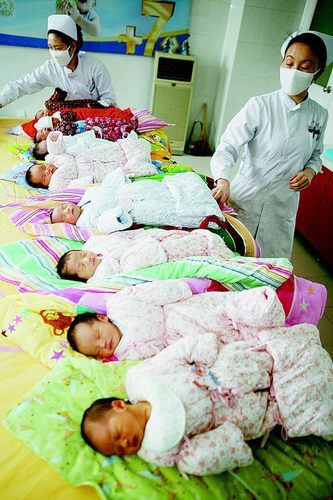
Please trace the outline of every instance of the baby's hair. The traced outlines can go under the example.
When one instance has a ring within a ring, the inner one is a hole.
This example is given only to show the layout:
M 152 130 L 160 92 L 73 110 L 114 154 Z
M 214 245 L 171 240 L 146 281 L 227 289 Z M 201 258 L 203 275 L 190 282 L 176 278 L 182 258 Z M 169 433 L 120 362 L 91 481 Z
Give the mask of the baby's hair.
M 91 312 L 86 312 L 84 313 L 78 314 L 74 319 L 70 325 L 67 332 L 67 339 L 69 344 L 72 349 L 79 352 L 76 341 L 75 336 L 75 330 L 77 326 L 83 323 L 89 323 L 93 321 L 94 320 L 98 320 L 97 315 L 97 313 Z
M 35 159 L 40 160 L 45 160 L 45 159 L 47 152 L 43 153 L 41 153 L 39 152 L 39 148 L 40 142 L 36 142 L 36 143 L 33 149 L 32 153 Z
M 25 178 L 27 183 L 32 187 L 37 188 L 42 188 L 47 189 L 45 186 L 40 183 L 37 183 L 32 180 L 32 176 L 31 169 L 36 163 L 35 161 L 28 169 L 25 174 Z
M 64 254 L 62 255 L 57 264 L 57 265 L 56 269 L 59 276 L 63 279 L 73 280 L 75 281 L 86 282 L 86 280 L 81 278 L 75 274 L 71 273 L 66 270 L 69 258 L 72 253 L 80 250 L 69 250 Z
M 104 417 L 105 411 L 109 409 L 113 401 L 117 401 L 121 398 L 108 397 L 110 398 L 101 398 L 94 401 L 89 408 L 86 409 L 83 415 L 81 423 L 81 435 L 86 444 L 87 444 L 96 451 L 98 451 L 95 446 L 93 442 L 89 437 L 84 429 L 85 423 L 88 419 L 92 421 L 97 421 Z M 130 404 L 130 401 L 123 400 L 126 404 Z

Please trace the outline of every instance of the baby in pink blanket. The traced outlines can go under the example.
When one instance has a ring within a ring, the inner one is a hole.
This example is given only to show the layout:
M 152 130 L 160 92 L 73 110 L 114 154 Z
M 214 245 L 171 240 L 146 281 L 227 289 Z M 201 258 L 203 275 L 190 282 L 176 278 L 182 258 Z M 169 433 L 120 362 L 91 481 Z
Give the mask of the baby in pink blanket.
M 253 459 L 252 452 L 246 441 L 266 435 L 277 425 L 283 426 L 284 435 L 292 437 L 314 434 L 332 440 L 333 430 L 333 421 L 331 417 L 332 385 L 332 362 L 329 355 L 320 345 L 318 330 L 313 325 L 301 324 L 290 328 L 282 327 L 263 328 L 259 331 L 249 330 L 247 340 L 236 339 L 224 345 L 214 333 L 197 334 L 192 332 L 152 357 L 128 369 L 126 377 L 126 389 L 128 401 L 112 398 L 96 400 L 85 412 L 81 424 L 82 437 L 94 450 L 105 455 L 132 455 L 136 453 L 143 459 L 158 466 L 177 466 L 182 473 L 198 475 L 215 474 L 237 467 L 249 465 Z
M 207 285 L 210 280 L 189 278 L 150 282 L 126 288 L 115 294 L 109 294 L 106 304 L 107 315 L 91 313 L 84 313 L 77 316 L 69 327 L 67 340 L 73 349 L 85 355 L 101 358 L 106 361 L 114 356 L 118 359 L 134 359 L 151 357 L 180 338 L 190 335 L 202 335 L 208 332 L 214 333 L 222 344 L 227 344 L 233 341 L 245 340 L 261 331 L 296 323 L 318 321 L 321 314 L 309 314 L 317 311 L 313 303 L 310 307 L 307 316 L 300 317 L 297 308 L 287 319 L 285 297 L 286 291 L 282 284 L 284 295 L 267 286 L 239 292 L 208 291 Z
M 139 229 L 109 235 L 91 237 L 83 246 L 82 250 L 72 250 L 64 254 L 60 259 L 57 266 L 57 271 L 61 278 L 87 282 L 101 281 L 117 273 L 129 271 L 191 256 L 209 256 L 219 258 L 231 258 L 235 255 L 226 245 L 220 236 L 208 230 L 199 229 L 191 232 L 179 230 L 151 229 L 147 230 Z
M 35 162 L 28 170 L 26 174 L 26 180 L 31 187 L 48 188 L 52 191 L 60 190 L 69 187 L 86 186 L 93 183 L 99 183 L 113 170 L 121 167 L 129 177 L 136 177 L 155 174 L 157 170 L 151 162 L 150 154 L 151 150 L 150 144 L 145 140 L 140 138 L 132 131 L 126 139 L 120 139 L 114 142 L 105 141 L 102 145 L 83 151 L 76 155 L 69 154 L 61 132 L 51 131 L 47 138 L 47 145 L 49 153 L 45 158 L 46 163 Z

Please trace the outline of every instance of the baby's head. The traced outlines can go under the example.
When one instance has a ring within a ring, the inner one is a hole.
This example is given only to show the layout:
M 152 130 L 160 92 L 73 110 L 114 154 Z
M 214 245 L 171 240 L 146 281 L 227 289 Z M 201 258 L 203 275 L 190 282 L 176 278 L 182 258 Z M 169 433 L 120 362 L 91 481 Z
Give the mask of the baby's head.
M 46 155 L 48 154 L 46 140 L 42 140 L 42 141 L 36 143 L 33 149 L 33 151 L 32 153 L 35 159 L 38 160 L 44 160 Z
M 36 132 L 35 141 L 37 143 L 47 139 L 49 134 L 53 129 L 49 127 L 46 127 L 41 129 Z
M 38 188 L 48 188 L 51 178 L 53 174 L 57 168 L 56 166 L 50 163 L 42 163 L 34 162 L 32 166 L 27 170 L 25 177 L 28 184 L 33 187 Z
M 85 282 L 92 277 L 101 261 L 101 259 L 95 252 L 80 250 L 70 250 L 63 255 L 59 260 L 57 266 L 57 272 L 62 279 L 66 279 Z
M 121 339 L 122 335 L 120 331 L 109 319 L 106 315 L 88 312 L 77 315 L 71 324 L 67 333 L 67 339 L 71 347 L 75 350 L 85 355 L 100 358 L 104 358 L 111 357 L 114 353 Z
M 84 413 L 81 424 L 81 434 L 85 442 L 95 450 L 107 456 L 114 455 L 122 456 L 135 454 L 140 449 L 144 436 L 145 422 L 139 418 L 135 409 L 140 403 L 133 405 L 123 400 L 112 398 L 97 399 Z
M 88 13 L 96 4 L 96 0 L 76 0 L 76 4 L 79 11 L 82 14 Z
M 44 116 L 50 115 L 49 114 L 49 110 L 47 109 L 42 109 L 38 111 L 37 111 L 35 115 L 35 119 L 38 120 Z
M 70 202 L 66 202 L 68 203 L 63 203 L 58 205 L 52 210 L 50 218 L 51 218 L 51 223 L 62 223 L 62 222 L 75 225 L 83 210 L 75 204 Z

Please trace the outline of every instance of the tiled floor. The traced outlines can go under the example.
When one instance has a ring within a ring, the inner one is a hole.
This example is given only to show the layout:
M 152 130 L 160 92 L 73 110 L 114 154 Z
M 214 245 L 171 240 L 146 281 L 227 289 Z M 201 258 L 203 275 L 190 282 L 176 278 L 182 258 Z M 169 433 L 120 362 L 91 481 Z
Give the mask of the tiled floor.
M 333 359 L 333 273 L 322 263 L 318 260 L 310 246 L 306 244 L 301 237 L 296 234 L 294 242 L 291 260 L 294 266 L 294 275 L 305 278 L 315 282 L 321 283 L 325 285 L 328 293 L 327 302 L 324 314 L 318 326 L 322 343 Z M 197 171 L 211 176 L 210 167 L 210 157 L 199 157 L 184 155 L 176 157 L 177 163 L 191 166 Z

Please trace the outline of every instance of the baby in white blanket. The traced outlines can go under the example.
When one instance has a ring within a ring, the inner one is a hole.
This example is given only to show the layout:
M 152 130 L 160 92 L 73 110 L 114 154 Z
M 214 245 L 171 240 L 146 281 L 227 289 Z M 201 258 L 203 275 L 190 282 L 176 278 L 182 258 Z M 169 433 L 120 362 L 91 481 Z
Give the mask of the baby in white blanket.
M 52 210 L 51 223 L 65 223 L 74 224 L 81 228 L 96 229 L 103 233 L 108 233 L 129 228 L 133 223 L 151 225 L 197 228 L 206 217 L 215 215 L 220 221 L 225 221 L 223 213 L 214 199 L 209 188 L 202 180 L 199 175 L 193 172 L 180 173 L 176 175 L 164 177 L 162 182 L 148 179 L 131 183 L 129 179 L 124 173 L 122 169 L 118 168 L 107 176 L 100 186 L 91 187 L 86 190 L 78 205 L 69 202 L 60 204 Z

